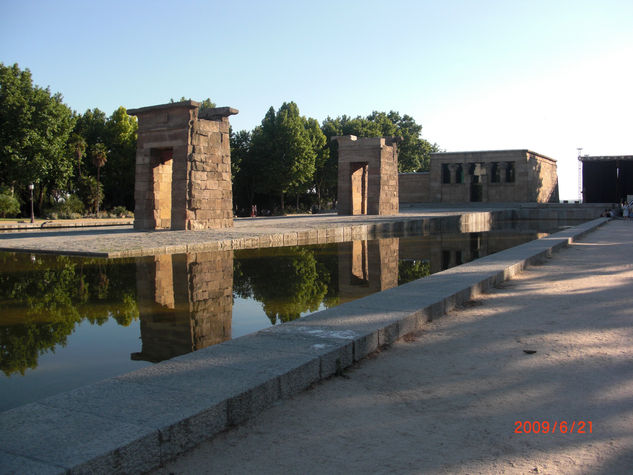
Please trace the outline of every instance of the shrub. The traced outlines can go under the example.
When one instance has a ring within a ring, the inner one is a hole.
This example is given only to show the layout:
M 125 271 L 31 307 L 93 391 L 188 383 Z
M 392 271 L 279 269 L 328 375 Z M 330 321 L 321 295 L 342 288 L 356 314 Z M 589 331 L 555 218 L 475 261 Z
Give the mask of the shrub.
M 111 215 L 115 217 L 128 217 L 131 213 L 123 206 L 115 206 L 111 211 Z
M 17 217 L 20 213 L 20 206 L 18 200 L 14 196 L 7 194 L 0 194 L 0 217 L 4 218 L 9 217 Z
M 104 195 L 103 190 L 103 185 L 96 180 L 96 178 L 89 176 L 82 176 L 79 181 L 79 194 L 81 197 L 83 202 L 86 204 L 90 211 L 95 212 L 97 208 L 103 200 Z
M 45 214 L 51 219 L 76 219 L 81 217 L 85 210 L 84 204 L 78 196 L 74 195 L 70 195 L 62 201 L 55 203 L 46 210 Z

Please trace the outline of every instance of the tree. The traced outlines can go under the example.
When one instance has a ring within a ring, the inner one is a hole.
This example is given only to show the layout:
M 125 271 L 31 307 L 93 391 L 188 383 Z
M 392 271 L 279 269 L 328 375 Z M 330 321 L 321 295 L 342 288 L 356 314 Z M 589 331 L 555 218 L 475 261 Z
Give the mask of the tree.
M 92 152 L 92 158 L 94 166 L 97 168 L 97 181 L 98 185 L 101 185 L 100 180 L 100 169 L 104 166 L 107 161 L 107 154 L 108 152 L 104 144 L 99 142 L 93 147 Z M 99 206 L 100 202 L 97 200 L 96 209 L 96 213 L 100 212 L 99 211 Z
M 235 206 L 239 208 L 249 209 L 254 203 L 254 184 L 257 173 L 256 167 L 253 162 L 251 150 L 251 133 L 245 130 L 242 130 L 235 133 L 230 128 L 231 162 L 232 185 L 233 191 L 233 201 Z
M 262 121 L 261 125 L 253 130 L 251 144 L 251 152 L 259 170 L 259 177 L 255 187 L 257 191 L 276 194 L 280 197 L 281 210 L 284 211 L 284 194 L 291 190 L 296 190 L 311 180 L 315 170 L 315 161 L 316 155 L 313 149 L 309 134 L 304 125 L 304 119 L 299 114 L 299 109 L 293 101 L 282 105 L 276 113 L 272 106 Z
M 66 146 L 75 121 L 72 111 L 62 101 L 62 97 L 59 93 L 51 94 L 50 90 L 33 85 L 30 70 L 20 70 L 17 64 L 6 66 L 0 62 L 0 184 L 8 185 L 23 195 L 24 201 L 28 201 L 28 184 L 34 183 L 39 210 L 46 194 L 65 189 L 73 175 L 73 157 Z
M 335 119 L 329 117 L 322 123 L 322 129 L 328 140 L 334 135 L 355 135 L 359 137 L 387 137 L 398 136 L 404 138 L 398 147 L 398 167 L 400 172 L 408 172 L 429 170 L 430 153 L 440 151 L 438 144 L 432 144 L 421 137 L 422 126 L 416 123 L 414 119 L 408 115 L 401 116 L 399 112 L 392 111 L 388 113 L 375 111 L 365 118 L 361 117 L 352 118 L 344 115 Z M 336 143 L 330 143 L 330 152 L 334 155 L 336 148 Z
M 314 189 L 317 195 L 317 199 L 318 207 L 321 208 L 321 199 L 328 180 L 326 167 L 330 164 L 330 151 L 327 145 L 327 138 L 324 134 L 317 120 L 310 118 L 304 119 L 304 126 L 308 133 L 312 149 L 315 155 L 315 171 L 310 184 Z
M 103 175 L 102 180 L 104 192 L 104 202 L 106 207 L 124 206 L 131 211 L 134 207 L 134 195 L 135 173 L 137 141 L 138 123 L 135 117 L 128 115 L 126 109 L 121 106 L 106 120 L 104 134 L 104 143 L 108 150 L 107 160 L 108 164 L 107 171 Z
M 74 131 L 70 138 L 69 143 L 71 150 L 75 157 L 78 169 L 78 176 L 82 176 L 82 171 L 81 166 L 82 158 L 85 152 L 87 145 L 86 141 L 83 136 L 75 132 Z
M 231 174 L 233 182 L 240 171 L 240 167 L 243 162 L 248 159 L 248 156 L 250 152 L 251 138 L 251 133 L 245 130 L 241 130 L 236 133 L 230 127 L 229 133 L 231 152 Z
M 92 152 L 99 143 L 103 144 L 107 150 L 107 161 L 111 164 L 101 178 L 100 168 L 93 162 L 81 169 L 88 173 L 98 175 L 103 187 L 104 206 L 110 208 L 114 206 L 124 206 L 128 209 L 134 209 L 134 183 L 138 124 L 136 118 L 127 114 L 126 108 L 120 106 L 109 117 L 102 111 L 97 108 L 87 111 L 78 118 L 74 133 L 85 140 L 86 148 L 91 151 L 90 158 L 92 158 Z M 77 185 L 80 189 L 83 185 L 78 181 Z M 70 143 L 75 143 L 72 139 Z
M 77 187 L 78 189 L 78 194 L 86 207 L 96 213 L 98 212 L 101 203 L 102 203 L 104 195 L 103 191 L 103 187 L 94 176 L 83 176 L 79 178 Z

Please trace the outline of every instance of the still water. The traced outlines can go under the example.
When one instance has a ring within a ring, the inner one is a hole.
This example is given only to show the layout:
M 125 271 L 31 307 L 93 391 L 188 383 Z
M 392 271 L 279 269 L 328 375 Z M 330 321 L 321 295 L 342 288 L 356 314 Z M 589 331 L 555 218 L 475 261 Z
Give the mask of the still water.
M 105 259 L 0 252 L 0 411 L 14 407 L 218 343 L 402 284 L 542 236 L 543 227 L 538 230 L 530 229 L 399 237 L 321 245 L 210 252 L 125 259 Z

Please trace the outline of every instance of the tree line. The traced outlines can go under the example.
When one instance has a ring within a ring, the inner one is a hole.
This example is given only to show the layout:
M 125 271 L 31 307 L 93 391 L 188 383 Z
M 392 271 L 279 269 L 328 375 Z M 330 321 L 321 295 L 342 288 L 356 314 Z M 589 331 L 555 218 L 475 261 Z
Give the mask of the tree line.
M 6 66 L 0 62 L 0 217 L 28 215 L 30 200 L 29 184 L 33 184 L 35 212 L 38 216 L 70 217 L 107 210 L 119 213 L 134 209 L 134 183 L 137 128 L 136 118 L 128 115 L 124 107 L 120 107 L 108 116 L 97 107 L 78 114 L 63 103 L 62 95 L 33 84 L 29 69 L 21 70 L 17 64 Z M 421 138 L 422 127 L 410 116 L 394 112 L 373 112 L 367 116 L 327 118 L 320 124 L 316 119 L 302 116 L 295 102 L 286 102 L 277 109 L 270 108 L 259 125 L 252 130 L 230 131 L 234 204 L 237 213 L 249 213 L 252 205 L 275 212 L 334 207 L 336 203 L 337 173 L 337 144 L 331 137 L 350 134 L 362 137 L 397 136 L 404 138 L 399 147 L 399 170 L 403 172 L 428 170 L 430 153 L 439 150 L 438 146 Z M 201 109 L 215 106 L 209 98 L 201 102 Z

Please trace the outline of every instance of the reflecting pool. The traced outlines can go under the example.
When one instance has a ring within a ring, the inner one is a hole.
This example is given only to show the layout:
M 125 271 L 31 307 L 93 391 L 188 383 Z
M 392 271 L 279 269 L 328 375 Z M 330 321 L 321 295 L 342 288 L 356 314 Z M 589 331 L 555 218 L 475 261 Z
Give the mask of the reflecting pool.
M 540 237 L 543 230 L 526 227 L 496 231 L 392 237 L 332 244 L 207 252 L 122 259 L 107 259 L 12 253 L 0 253 L 0 412 L 47 396 L 120 374 L 259 330 L 268 326 L 297 319 L 310 313 L 369 295 Z

